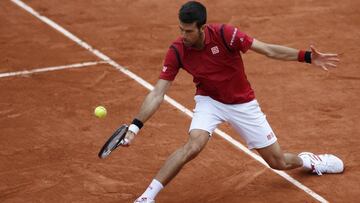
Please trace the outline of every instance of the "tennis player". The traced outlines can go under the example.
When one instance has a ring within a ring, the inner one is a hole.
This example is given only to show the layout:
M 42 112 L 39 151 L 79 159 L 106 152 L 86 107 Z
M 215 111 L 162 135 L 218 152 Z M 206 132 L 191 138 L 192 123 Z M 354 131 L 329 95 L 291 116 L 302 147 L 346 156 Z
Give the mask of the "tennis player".
M 249 149 L 255 149 L 272 169 L 287 170 L 301 167 L 319 175 L 326 173 L 342 173 L 345 165 L 337 156 L 328 154 L 316 155 L 309 152 L 305 152 L 298 154 L 284 153 L 281 149 L 276 136 L 260 108 L 250 84 L 245 74 L 242 54 L 246 53 L 249 49 L 273 59 L 288 61 L 296 61 L 308 63 L 327 71 L 331 68 L 335 68 L 339 59 L 337 54 L 328 54 L 320 53 L 313 45 L 310 51 L 299 50 L 283 46 L 265 43 L 246 34 L 237 28 L 230 25 L 218 25 L 206 24 L 207 15 L 206 9 L 201 3 L 194 1 L 189 1 L 182 6 L 179 11 L 179 27 L 182 35 L 172 43 L 166 55 L 159 79 L 154 88 L 146 97 L 139 112 L 130 126 L 126 138 L 126 145 L 130 144 L 145 122 L 156 112 L 163 100 L 164 96 L 181 67 L 192 75 L 196 88 L 194 115 L 189 130 L 189 139 L 186 143 L 171 154 L 145 191 L 135 202 L 139 203 L 150 202 L 155 202 L 155 197 L 178 173 L 185 164 L 197 156 L 205 147 L 217 125 L 223 122 L 228 122 L 246 142 Z

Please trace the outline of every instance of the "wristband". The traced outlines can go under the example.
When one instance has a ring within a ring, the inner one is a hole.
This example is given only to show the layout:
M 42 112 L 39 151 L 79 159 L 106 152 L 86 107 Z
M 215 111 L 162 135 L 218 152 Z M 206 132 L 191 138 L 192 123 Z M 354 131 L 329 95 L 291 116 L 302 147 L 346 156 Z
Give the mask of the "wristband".
M 304 58 L 306 63 L 311 63 L 312 62 L 311 57 L 311 52 L 310 51 L 306 51 L 305 53 L 305 57 Z
M 132 124 L 136 125 L 140 130 L 143 126 L 143 122 L 139 120 L 136 118 L 132 121 Z
M 135 134 L 137 134 L 138 133 L 140 129 L 138 128 L 139 127 L 134 124 L 131 124 L 128 129 L 130 131 L 134 133 Z
M 306 51 L 300 50 L 298 54 L 298 61 L 301 62 L 311 63 L 311 53 L 310 51 Z
M 139 120 L 135 118 L 132 122 L 133 123 L 129 126 L 128 130 L 129 130 L 135 134 L 137 134 L 139 131 L 143 126 L 143 125 L 142 121 Z

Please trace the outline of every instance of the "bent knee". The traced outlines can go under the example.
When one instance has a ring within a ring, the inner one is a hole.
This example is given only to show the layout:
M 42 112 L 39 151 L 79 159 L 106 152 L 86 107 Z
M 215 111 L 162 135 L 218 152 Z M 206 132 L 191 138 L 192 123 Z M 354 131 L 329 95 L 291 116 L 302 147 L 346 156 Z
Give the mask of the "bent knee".
M 194 143 L 188 142 L 184 147 L 183 149 L 187 157 L 191 158 L 196 156 L 196 155 L 200 153 L 203 147 L 197 143 Z
M 187 159 L 191 159 L 197 156 L 202 150 L 206 145 L 209 139 L 209 133 L 203 130 L 192 130 L 190 133 L 188 142 L 183 146 L 183 152 L 186 158 Z

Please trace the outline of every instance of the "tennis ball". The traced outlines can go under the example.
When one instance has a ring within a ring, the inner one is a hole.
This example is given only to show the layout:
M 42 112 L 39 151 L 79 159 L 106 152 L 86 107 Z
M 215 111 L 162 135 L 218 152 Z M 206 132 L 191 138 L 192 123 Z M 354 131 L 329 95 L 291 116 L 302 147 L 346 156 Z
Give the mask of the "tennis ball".
M 96 117 L 100 118 L 104 118 L 106 116 L 107 112 L 106 108 L 102 106 L 99 106 L 95 108 L 94 113 Z

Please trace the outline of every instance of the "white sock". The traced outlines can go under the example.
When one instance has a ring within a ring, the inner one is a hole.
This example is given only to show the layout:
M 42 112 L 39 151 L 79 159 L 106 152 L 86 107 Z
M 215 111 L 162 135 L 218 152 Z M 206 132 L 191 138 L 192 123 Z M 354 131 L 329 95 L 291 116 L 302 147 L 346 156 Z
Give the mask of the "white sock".
M 153 179 L 151 183 L 146 190 L 141 196 L 140 198 L 142 197 L 146 197 L 150 199 L 155 199 L 156 195 L 163 189 L 163 186 L 160 182 L 155 179 Z
M 305 169 L 310 170 L 312 169 L 310 158 L 306 156 L 298 156 L 302 159 L 303 165 L 302 167 Z

